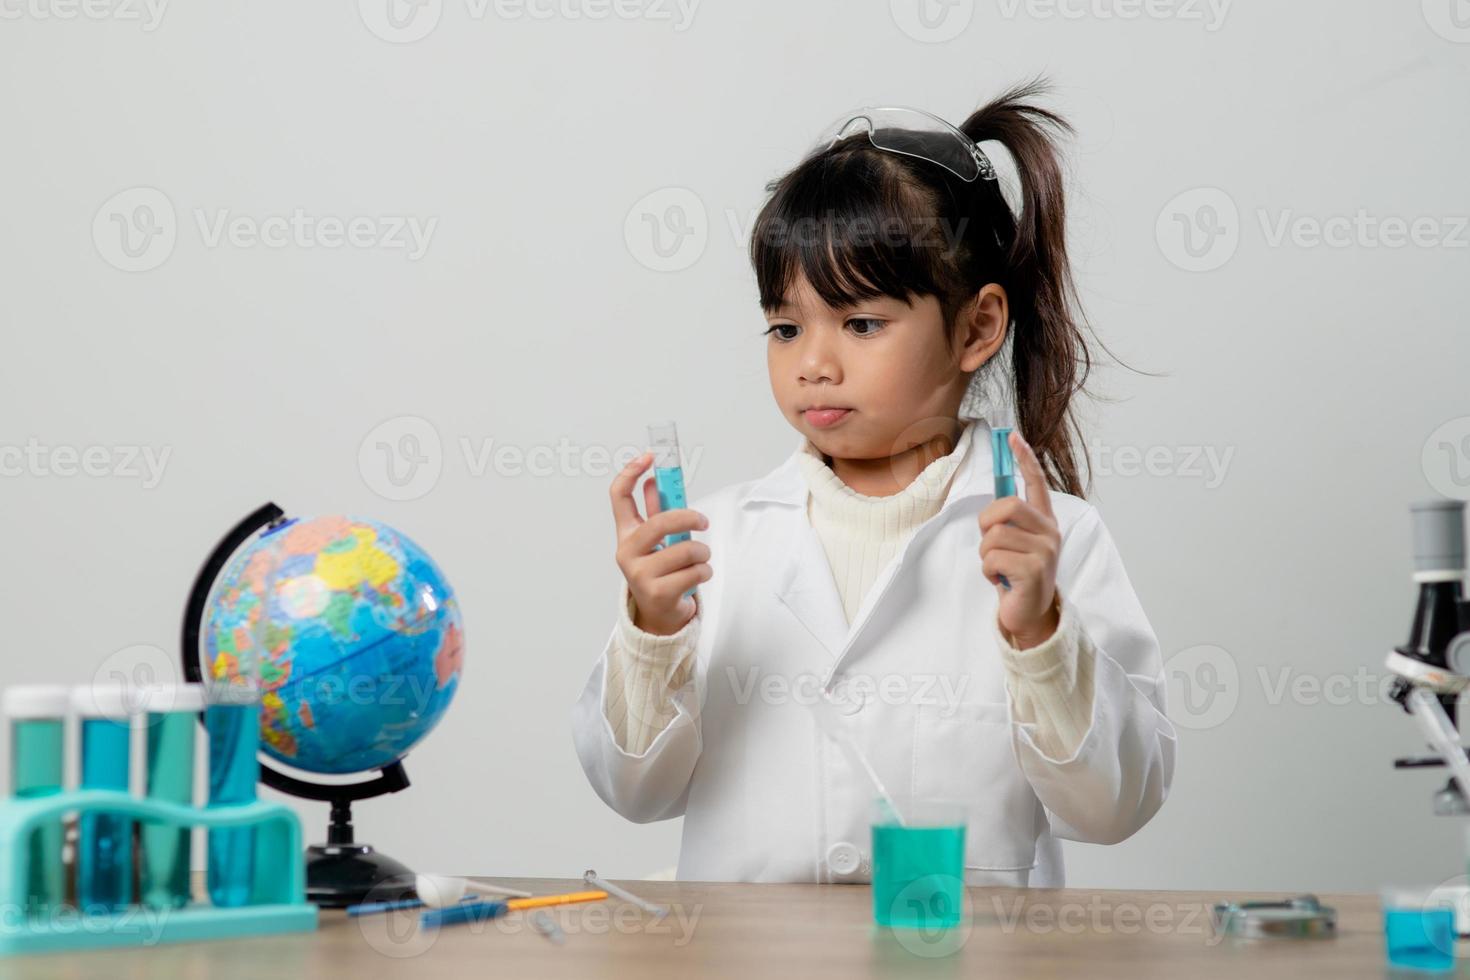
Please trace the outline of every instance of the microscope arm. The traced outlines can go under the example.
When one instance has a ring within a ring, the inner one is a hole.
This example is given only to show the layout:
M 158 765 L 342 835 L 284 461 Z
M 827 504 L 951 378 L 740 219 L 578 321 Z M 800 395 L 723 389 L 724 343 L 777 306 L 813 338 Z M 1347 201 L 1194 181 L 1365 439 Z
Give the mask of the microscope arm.
M 1416 687 L 1409 693 L 1406 706 L 1418 722 L 1431 747 L 1444 759 L 1464 798 L 1470 801 L 1470 760 L 1460 743 L 1458 731 L 1453 726 L 1435 694 L 1426 688 Z

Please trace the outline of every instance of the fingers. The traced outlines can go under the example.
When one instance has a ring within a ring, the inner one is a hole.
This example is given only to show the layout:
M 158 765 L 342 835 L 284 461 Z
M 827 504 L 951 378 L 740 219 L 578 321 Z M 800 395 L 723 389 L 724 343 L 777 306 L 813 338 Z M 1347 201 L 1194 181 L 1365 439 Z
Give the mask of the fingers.
M 643 485 L 643 493 L 645 505 L 645 513 L 649 518 L 663 511 L 655 479 L 647 479 Z
M 675 573 L 687 567 L 709 562 L 711 553 L 709 547 L 702 542 L 691 539 L 657 551 L 650 552 L 644 559 L 644 568 L 651 579 Z
M 1028 531 L 1015 525 L 1003 524 L 991 529 L 983 535 L 979 551 L 982 558 L 993 551 L 1015 551 L 1027 553 L 1035 553 L 1046 559 L 1056 552 L 1055 539 L 1050 535 Z
M 632 460 L 615 476 L 610 486 L 610 497 L 619 541 L 643 523 L 633 496 L 633 491 L 640 476 L 652 463 L 653 456 L 652 452 L 647 452 Z
M 653 552 L 657 545 L 667 536 L 680 533 L 708 530 L 708 519 L 701 513 L 687 507 L 673 510 L 657 512 L 644 521 L 625 538 L 627 548 L 635 555 L 643 555 Z
M 670 595 L 681 595 L 690 589 L 711 579 L 713 574 L 711 565 L 704 563 L 699 563 L 659 579 L 654 587 L 656 591 L 663 591 Z
M 998 585 L 1002 575 L 1013 585 L 1039 580 L 1045 570 L 1045 558 L 1037 554 L 998 549 L 987 552 L 982 561 L 982 571 L 987 580 Z
M 982 534 L 988 534 L 994 527 L 1012 524 L 1035 533 L 1042 533 L 1055 528 L 1055 522 L 1050 513 L 1043 513 L 1032 502 L 1016 497 L 1005 497 L 996 500 L 982 509 L 979 515 L 979 524 Z M 1029 496 L 1030 479 L 1027 483 Z
M 1054 517 L 1044 471 L 1034 451 L 1028 442 L 1022 438 L 1019 432 L 1013 431 L 1010 436 L 1010 444 L 1024 479 L 1027 502 L 1049 519 Z

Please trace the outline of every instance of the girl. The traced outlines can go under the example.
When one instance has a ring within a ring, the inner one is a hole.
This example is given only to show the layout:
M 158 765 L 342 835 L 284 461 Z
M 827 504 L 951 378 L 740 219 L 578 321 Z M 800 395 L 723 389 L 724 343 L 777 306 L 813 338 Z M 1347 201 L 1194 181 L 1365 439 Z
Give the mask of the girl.
M 1063 181 L 1053 135 L 1068 124 L 1031 100 L 1043 89 L 1032 82 L 972 113 L 959 131 L 919 110 L 867 109 L 842 122 L 794 169 L 776 182 L 753 230 L 751 252 L 766 320 L 771 391 L 802 445 L 768 476 L 722 489 L 684 509 L 659 512 L 653 481 L 644 483 L 645 519 L 633 492 L 652 455 L 633 460 L 610 486 L 623 582 L 617 622 L 573 713 L 576 750 L 593 788 L 614 810 L 639 823 L 685 816 L 677 877 L 702 880 L 864 882 L 869 876 L 872 785 L 830 736 L 835 730 L 854 740 L 898 799 L 958 799 L 967 804 L 966 884 L 1064 885 L 1059 839 L 1114 844 L 1139 830 L 1163 804 L 1173 775 L 1176 735 L 1166 716 L 1160 649 L 1097 510 L 1083 501 L 1071 401 L 1091 367 L 1064 245 Z M 963 411 L 980 384 L 1010 390 L 1021 431 L 1008 439 L 1019 469 L 1020 495 L 996 498 L 990 423 Z M 1008 202 L 982 142 L 1003 145 L 1019 174 L 1016 208 Z M 664 536 L 684 530 L 691 540 L 657 549 Z

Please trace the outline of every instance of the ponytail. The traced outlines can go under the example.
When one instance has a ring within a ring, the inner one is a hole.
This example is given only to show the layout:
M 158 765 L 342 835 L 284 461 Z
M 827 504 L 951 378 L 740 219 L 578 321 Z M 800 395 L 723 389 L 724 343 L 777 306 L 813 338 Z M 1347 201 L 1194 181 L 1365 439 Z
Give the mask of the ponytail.
M 1081 434 L 1072 403 L 1073 396 L 1083 391 L 1093 363 L 1065 244 L 1066 218 L 1061 161 L 1057 138 L 1071 135 L 1073 129 L 1061 116 L 1031 102 L 1048 90 L 1044 82 L 1038 79 L 1016 86 L 972 114 L 960 128 L 973 142 L 998 141 L 1010 154 L 1018 171 L 1020 211 L 1004 251 L 1005 274 L 1000 278 L 1008 293 L 1012 321 L 1010 369 L 1018 427 L 1036 452 L 1050 481 L 1059 489 L 1082 497 L 1085 483 L 1079 465 L 1088 466 L 1085 452 L 1078 452 Z

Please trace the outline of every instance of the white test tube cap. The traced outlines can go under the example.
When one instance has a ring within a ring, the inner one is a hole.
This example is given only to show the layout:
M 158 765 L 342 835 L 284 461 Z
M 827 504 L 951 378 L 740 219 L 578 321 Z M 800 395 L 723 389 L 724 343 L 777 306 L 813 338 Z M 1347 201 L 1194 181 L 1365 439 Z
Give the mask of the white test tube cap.
M 84 718 L 124 721 L 136 712 L 129 703 L 129 689 L 122 684 L 110 683 L 96 683 L 73 688 L 71 706 L 77 717 Z
M 8 685 L 0 695 L 0 710 L 7 718 L 32 720 L 65 718 L 71 704 L 71 690 L 63 685 L 39 685 Z
M 166 683 L 143 686 L 138 691 L 138 709 L 140 713 L 159 714 L 178 712 L 203 712 L 207 707 L 205 686 L 201 683 Z

